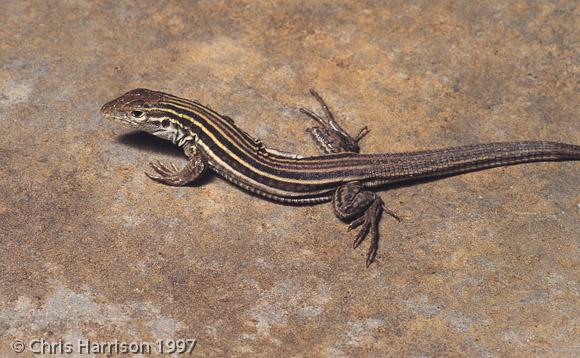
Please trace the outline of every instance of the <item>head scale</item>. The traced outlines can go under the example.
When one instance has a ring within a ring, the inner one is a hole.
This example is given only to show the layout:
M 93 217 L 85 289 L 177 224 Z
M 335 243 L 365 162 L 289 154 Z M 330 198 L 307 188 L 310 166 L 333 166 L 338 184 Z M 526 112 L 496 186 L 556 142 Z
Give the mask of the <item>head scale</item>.
M 140 88 L 128 92 L 120 97 L 109 102 L 103 105 L 100 111 L 102 118 L 119 121 L 147 132 L 164 139 L 170 140 L 175 143 L 178 143 L 186 137 L 185 131 L 178 121 L 170 117 L 168 113 L 162 109 L 159 105 L 164 99 L 166 95 L 161 92 Z

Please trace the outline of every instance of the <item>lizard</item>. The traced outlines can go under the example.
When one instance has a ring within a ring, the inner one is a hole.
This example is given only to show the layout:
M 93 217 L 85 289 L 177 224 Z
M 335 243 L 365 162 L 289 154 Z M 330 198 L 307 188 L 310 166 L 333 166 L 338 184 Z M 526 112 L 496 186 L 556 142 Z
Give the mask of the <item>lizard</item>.
M 182 148 L 189 162 L 181 169 L 174 164 L 155 161 L 150 163 L 154 173 L 144 172 L 152 180 L 172 186 L 186 186 L 200 179 L 206 172 L 211 171 L 232 183 L 262 198 L 288 204 L 317 204 L 331 201 L 336 217 L 349 224 L 348 230 L 360 228 L 353 241 L 353 248 L 358 247 L 367 236 L 371 238 L 366 260 L 367 268 L 376 257 L 379 243 L 378 225 L 383 211 L 398 220 L 398 216 L 386 206 L 375 190 L 393 183 L 443 177 L 495 167 L 542 161 L 580 160 L 580 146 L 550 141 L 525 141 L 488 143 L 419 151 L 370 154 L 360 154 L 359 141 L 370 132 L 366 125 L 354 136 L 349 135 L 339 124 L 323 98 L 313 88 L 309 91 L 323 109 L 322 117 L 309 109 L 301 108 L 301 112 L 316 121 L 316 125 L 308 130 L 316 143 L 322 148 L 324 154 L 317 156 L 305 156 L 269 148 L 236 125 L 233 119 L 197 102 L 162 92 L 139 88 L 130 91 L 102 106 L 100 112 L 103 118 L 120 122 L 171 142 Z

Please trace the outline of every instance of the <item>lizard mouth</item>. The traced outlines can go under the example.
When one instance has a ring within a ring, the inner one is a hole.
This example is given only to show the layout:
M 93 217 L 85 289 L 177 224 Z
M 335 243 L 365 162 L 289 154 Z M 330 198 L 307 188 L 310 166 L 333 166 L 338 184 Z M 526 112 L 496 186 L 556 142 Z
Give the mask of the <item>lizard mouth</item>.
M 103 119 L 119 122 L 134 127 L 138 127 L 137 123 L 130 120 L 127 115 L 125 110 L 122 109 L 126 103 L 125 96 L 122 96 L 111 101 L 106 103 L 101 107 L 99 111 Z
M 120 111 L 118 109 L 120 104 L 120 98 L 118 98 L 114 100 L 106 103 L 101 107 L 100 111 L 99 111 L 102 117 L 106 119 L 120 119 L 121 115 Z
M 101 108 L 100 113 L 101 117 L 107 120 L 117 122 L 133 127 L 137 127 L 138 124 L 128 119 L 127 115 L 124 113 L 115 109 L 114 107 L 108 106 L 110 104 L 108 103 Z

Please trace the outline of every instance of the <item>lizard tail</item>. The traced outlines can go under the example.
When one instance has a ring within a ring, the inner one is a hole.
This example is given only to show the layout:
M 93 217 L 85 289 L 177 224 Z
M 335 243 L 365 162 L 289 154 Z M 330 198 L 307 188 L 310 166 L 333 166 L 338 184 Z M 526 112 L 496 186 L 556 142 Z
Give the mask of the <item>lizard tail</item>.
M 576 145 L 555 142 L 541 141 L 522 141 L 520 142 L 504 142 L 464 146 L 435 150 L 392 154 L 384 155 L 380 160 L 380 179 L 370 184 L 379 184 L 419 178 L 434 177 L 451 175 L 501 166 L 505 166 L 523 163 L 534 162 L 573 160 L 580 160 L 580 146 Z

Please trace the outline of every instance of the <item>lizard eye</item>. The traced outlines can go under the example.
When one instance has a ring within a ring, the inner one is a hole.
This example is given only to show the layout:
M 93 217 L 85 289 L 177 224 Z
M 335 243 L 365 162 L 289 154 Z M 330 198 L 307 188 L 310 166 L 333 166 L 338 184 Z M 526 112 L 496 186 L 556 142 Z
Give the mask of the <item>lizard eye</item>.
M 131 116 L 135 118 L 141 118 L 143 117 L 145 113 L 142 111 L 131 111 Z

